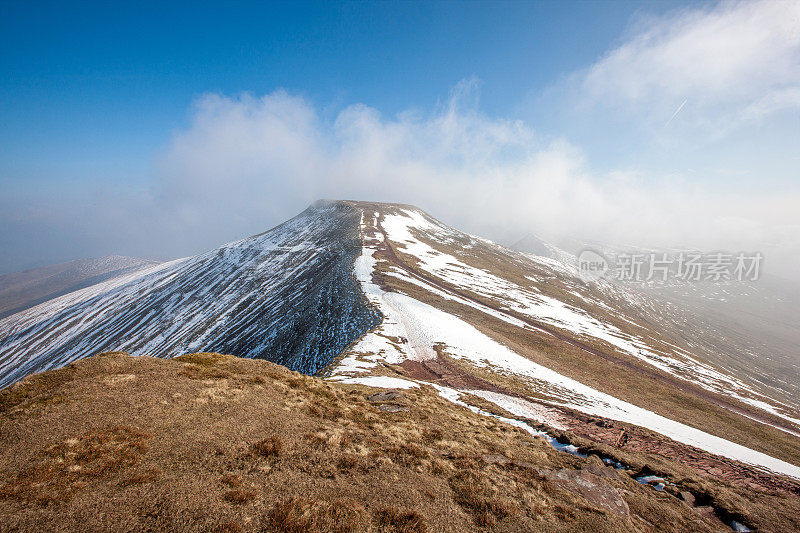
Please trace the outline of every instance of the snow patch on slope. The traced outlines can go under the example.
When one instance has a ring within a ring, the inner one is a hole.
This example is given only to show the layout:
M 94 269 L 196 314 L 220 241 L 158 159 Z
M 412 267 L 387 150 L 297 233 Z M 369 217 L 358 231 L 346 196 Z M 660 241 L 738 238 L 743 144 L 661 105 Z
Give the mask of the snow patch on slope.
M 416 235 L 422 235 L 443 246 L 460 245 L 462 235 L 447 227 L 436 223 L 417 211 L 406 209 L 399 214 L 386 214 L 382 220 L 382 226 L 390 241 L 402 247 L 402 251 L 416 259 L 418 268 L 451 285 L 499 303 L 501 308 L 527 316 L 540 322 L 573 333 L 578 337 L 601 340 L 617 349 L 672 375 L 697 384 L 711 391 L 730 396 L 796 424 L 800 421 L 783 413 L 772 404 L 773 400 L 759 393 L 731 374 L 723 372 L 700 361 L 687 351 L 674 346 L 665 346 L 669 351 L 658 350 L 641 338 L 624 332 L 612 324 L 596 319 L 585 310 L 540 293 L 535 287 L 524 287 L 487 271 L 467 264 L 455 257 L 435 248 Z M 515 319 L 487 307 L 453 295 L 447 297 L 509 322 Z M 431 292 L 442 295 L 443 291 L 433 287 L 402 272 L 390 272 L 389 274 L 425 287 Z M 574 295 L 590 304 L 613 311 L 608 305 L 594 298 L 590 302 L 582 295 L 573 291 Z M 636 323 L 623 315 L 613 312 L 622 320 L 638 327 Z M 530 328 L 519 320 L 517 326 Z
M 447 355 L 496 372 L 516 376 L 526 380 L 532 389 L 551 398 L 553 404 L 647 428 L 682 443 L 771 471 L 800 479 L 800 467 L 677 422 L 594 389 L 525 358 L 487 336 L 463 320 L 403 294 L 383 292 L 372 280 L 372 272 L 376 262 L 374 257 L 375 249 L 365 246 L 356 262 L 356 274 L 368 299 L 380 309 L 384 316 L 384 321 L 379 327 L 363 336 L 353 351 L 365 353 L 372 349 L 372 361 L 386 360 L 396 363 L 408 358 L 423 360 L 437 357 L 433 346 L 438 343 L 444 344 Z M 505 395 L 494 396 L 483 391 L 469 391 L 495 403 L 515 415 L 540 419 L 542 415 Z M 343 365 L 334 371 L 334 376 L 352 372 L 354 365 L 346 359 Z M 456 400 L 460 391 L 450 389 L 444 396 Z M 458 264 L 456 259 L 438 259 L 448 265 Z M 425 243 L 421 243 L 414 253 L 424 252 Z M 406 340 L 406 342 L 393 342 L 389 337 Z M 406 238 L 407 243 L 417 246 L 410 238 Z M 361 379 L 350 377 L 340 377 L 334 379 Z M 362 215 L 362 229 L 366 227 Z M 460 268 L 450 269 L 457 272 Z

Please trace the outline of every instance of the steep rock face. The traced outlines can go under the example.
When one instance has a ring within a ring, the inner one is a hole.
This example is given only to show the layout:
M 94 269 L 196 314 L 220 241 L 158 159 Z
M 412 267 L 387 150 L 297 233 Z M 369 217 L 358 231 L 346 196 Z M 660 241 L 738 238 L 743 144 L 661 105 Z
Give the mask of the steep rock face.
M 380 321 L 380 315 L 368 305 L 353 274 L 353 263 L 361 251 L 360 210 L 344 203 L 318 202 L 296 217 L 271 230 L 187 259 L 174 261 L 65 295 L 0 321 L 0 386 L 5 386 L 30 373 L 56 367 L 101 351 L 124 350 L 140 355 L 171 357 L 194 351 L 212 350 L 249 358 L 263 358 L 311 375 L 321 370 L 358 337 Z

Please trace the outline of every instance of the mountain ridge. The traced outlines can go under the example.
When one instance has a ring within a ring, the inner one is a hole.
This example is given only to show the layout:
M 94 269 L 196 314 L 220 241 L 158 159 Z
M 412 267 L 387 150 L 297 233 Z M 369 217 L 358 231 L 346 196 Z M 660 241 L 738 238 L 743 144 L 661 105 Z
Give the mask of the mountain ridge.
M 310 374 L 324 372 L 335 382 L 396 386 L 429 381 L 455 400 L 464 394 L 476 394 L 518 415 L 612 444 L 615 438 L 587 421 L 593 418 L 638 426 L 664 435 L 657 438 L 629 427 L 632 444 L 686 457 L 699 468 L 723 471 L 732 478 L 769 486 L 771 482 L 756 470 L 766 469 L 800 478 L 798 406 L 775 400 L 768 387 L 732 372 L 709 356 L 715 345 L 686 328 L 670 324 L 646 297 L 607 283 L 586 284 L 569 266 L 557 260 L 519 252 L 453 229 L 414 206 L 376 202 L 320 201 L 280 226 L 199 255 L 157 266 L 146 273 L 85 289 L 0 321 L 0 366 L 7 384 L 32 371 L 54 368 L 99 351 L 120 350 L 166 358 L 201 350 L 213 350 L 246 357 L 261 357 Z M 727 458 L 709 462 L 708 453 Z
M 139 353 L 156 353 L 163 357 L 182 355 L 202 346 L 248 358 L 268 353 L 275 362 L 314 374 L 330 362 L 329 350 L 340 351 L 378 319 L 361 301 L 361 295 L 350 268 L 359 251 L 358 212 L 343 203 L 315 205 L 277 227 L 199 255 L 154 266 L 148 270 L 70 294 L 0 321 L 0 387 L 36 369 L 53 368 L 93 353 L 123 349 Z

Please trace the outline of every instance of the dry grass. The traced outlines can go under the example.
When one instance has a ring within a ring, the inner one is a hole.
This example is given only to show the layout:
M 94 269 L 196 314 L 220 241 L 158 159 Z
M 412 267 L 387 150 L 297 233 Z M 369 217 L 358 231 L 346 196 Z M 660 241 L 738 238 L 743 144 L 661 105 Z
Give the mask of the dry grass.
M 121 481 L 120 486 L 125 487 L 141 484 L 152 483 L 157 482 L 160 478 L 162 474 L 161 470 L 157 468 L 151 467 L 139 472 L 136 472 L 129 477 Z
M 544 479 L 539 470 L 579 469 L 585 461 L 556 451 L 526 433 L 442 400 L 434 389 L 426 387 L 404 391 L 408 412 L 384 413 L 366 399 L 375 390 L 359 386 L 335 385 L 297 374 L 266 362 L 220 357 L 195 357 L 195 362 L 118 357 L 90 358 L 75 365 L 71 379 L 49 389 L 49 380 L 31 380 L 14 416 L 0 417 L 0 501 L 0 530 L 42 531 L 99 530 L 264 531 L 473 531 L 477 528 L 511 531 L 562 530 L 630 531 L 630 526 L 602 515 L 586 501 Z M 626 476 L 602 481 L 622 493 L 636 524 L 646 519 L 657 530 L 712 531 L 717 525 L 700 518 L 670 493 L 659 495 Z M 743 521 L 767 531 L 776 524 L 797 526 L 800 506 L 796 498 L 750 494 L 757 515 L 743 511 Z M 180 379 L 185 366 L 197 364 L 201 368 L 226 370 L 242 392 L 234 398 L 221 396 L 213 403 L 197 403 L 219 384 L 212 380 Z M 735 514 L 742 511 L 734 489 L 718 484 L 691 489 L 698 494 L 708 494 Z M 63 396 L 66 400 L 35 411 L 25 408 L 39 397 Z M 306 406 L 333 406 L 341 414 L 335 418 L 319 417 Z M 105 377 L 133 373 L 137 378 L 108 387 Z
M 292 497 L 276 504 L 268 513 L 265 525 L 267 529 L 287 533 L 323 532 L 340 533 L 350 533 L 364 530 L 366 524 L 364 506 L 352 499 L 340 499 L 329 501 L 311 500 L 299 497 Z
M 64 368 L 48 372 L 30 376 L 0 391 L 0 415 L 8 413 L 18 407 L 24 407 L 26 403 L 33 401 L 39 404 L 54 400 L 58 401 L 58 396 L 54 395 L 54 391 L 73 379 L 74 367 L 70 365 Z
M 233 488 L 240 486 L 242 483 L 242 477 L 238 474 L 229 473 L 224 475 L 220 478 L 221 482 L 226 485 Z
M 228 491 L 224 494 L 223 499 L 228 502 L 237 505 L 247 503 L 255 498 L 255 493 L 251 491 L 238 489 L 234 489 Z
M 448 479 L 454 492 L 456 502 L 473 514 L 476 524 L 483 527 L 494 526 L 496 522 L 512 514 L 514 507 L 510 501 L 499 498 L 497 489 L 491 486 L 487 479 L 473 471 L 462 471 Z
M 252 447 L 252 451 L 258 456 L 271 459 L 278 459 L 283 451 L 283 442 L 281 438 L 276 436 L 271 436 L 255 443 Z
M 67 501 L 86 484 L 96 480 L 104 480 L 118 472 L 135 466 L 148 449 L 146 442 L 148 435 L 127 426 L 114 426 L 91 432 L 81 437 L 68 439 L 39 452 L 28 467 L 9 478 L 0 488 L 0 498 L 41 503 Z M 126 477 L 118 482 L 121 487 L 150 482 L 157 479 L 160 470 L 153 467 Z
M 231 356 L 210 352 L 187 354 L 176 357 L 176 360 L 201 366 L 207 367 L 216 365 L 223 361 L 230 360 Z
M 412 510 L 408 510 L 398 509 L 394 507 L 385 507 L 377 511 L 374 515 L 373 522 L 377 527 L 379 531 L 390 531 L 400 533 L 425 533 L 428 529 L 425 520 L 416 512 Z

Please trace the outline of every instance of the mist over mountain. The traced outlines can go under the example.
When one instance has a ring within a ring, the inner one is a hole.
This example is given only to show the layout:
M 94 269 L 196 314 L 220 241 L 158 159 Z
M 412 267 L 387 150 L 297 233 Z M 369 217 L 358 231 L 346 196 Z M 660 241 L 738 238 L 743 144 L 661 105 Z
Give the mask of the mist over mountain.
M 800 2 L 783 0 L 486 2 L 309 2 L 176 3 L 0 2 L 0 461 L 0 532 L 84 531 L 277 533 L 604 532 L 800 532 L 800 31 Z
M 105 280 L 135 271 L 156 263 L 148 260 L 119 256 L 107 256 L 98 258 L 78 260 L 0 276 L 0 318 L 10 315 L 42 302 Z

